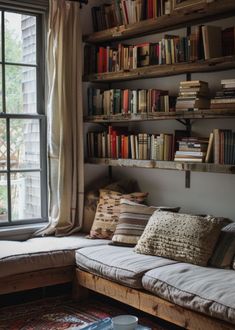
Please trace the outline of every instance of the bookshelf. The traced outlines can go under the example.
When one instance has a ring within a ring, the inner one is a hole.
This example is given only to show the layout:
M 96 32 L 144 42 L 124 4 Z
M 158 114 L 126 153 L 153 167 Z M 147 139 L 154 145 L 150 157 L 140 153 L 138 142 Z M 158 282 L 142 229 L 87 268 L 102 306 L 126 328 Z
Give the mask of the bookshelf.
M 173 170 L 184 171 L 203 172 L 220 173 L 231 174 L 235 174 L 235 165 L 224 165 L 209 163 L 189 163 L 169 161 L 142 160 L 122 159 L 97 158 L 96 158 L 88 158 L 85 163 L 100 165 L 113 166 L 126 167 L 137 168 L 154 169 Z
M 199 11 L 191 12 L 179 11 L 153 19 L 149 19 L 138 23 L 127 25 L 118 26 L 110 29 L 97 32 L 83 37 L 84 42 L 91 43 L 99 45 L 99 44 L 129 39 L 137 36 L 141 37 L 155 33 L 171 30 L 182 27 L 186 27 L 211 21 L 216 19 L 229 17 L 234 15 L 235 11 L 235 0 L 230 0 L 224 1 L 219 0 L 206 4 Z M 170 64 L 152 65 L 124 71 L 99 73 L 92 74 L 83 76 L 83 81 L 93 83 L 106 83 L 111 88 L 111 83 L 153 78 L 168 77 L 176 75 L 186 74 L 188 81 L 192 73 L 201 73 L 212 72 L 235 69 L 235 53 L 234 55 L 191 62 L 185 62 Z M 161 112 L 137 114 L 138 115 L 128 114 L 85 116 L 84 123 L 100 124 L 106 126 L 113 123 L 119 123 L 144 122 L 170 120 L 177 120 L 183 124 L 187 130 L 191 130 L 192 121 L 199 119 L 218 119 L 235 118 L 235 109 L 222 109 L 213 110 L 209 109 L 194 111 Z M 210 163 L 198 163 L 148 160 L 124 159 L 98 158 L 88 158 L 84 161 L 88 164 L 101 165 L 120 167 L 184 171 L 186 174 L 186 187 L 190 188 L 190 172 L 201 172 L 214 173 L 235 174 L 235 165 L 225 165 Z
M 84 76 L 83 79 L 84 82 L 103 82 L 105 83 L 140 79 L 164 77 L 188 73 L 195 73 L 210 72 L 226 70 L 235 68 L 235 56 L 227 56 L 219 58 L 212 58 L 212 59 L 189 63 L 164 64 L 160 65 L 152 65 L 131 70 L 127 71 L 123 71 L 102 73 L 93 74 L 88 76 Z
M 125 115 L 121 114 L 111 115 L 110 116 L 102 115 L 92 116 L 88 117 L 88 116 L 84 117 L 84 122 L 91 123 L 104 123 L 133 122 L 140 121 L 169 120 L 190 119 L 188 120 L 195 119 L 216 119 L 235 118 L 235 109 L 217 109 L 213 110 L 209 109 L 200 110 L 192 112 L 182 111 L 171 112 L 167 113 L 163 112 L 144 114 L 140 114 L 136 115 L 130 114 Z

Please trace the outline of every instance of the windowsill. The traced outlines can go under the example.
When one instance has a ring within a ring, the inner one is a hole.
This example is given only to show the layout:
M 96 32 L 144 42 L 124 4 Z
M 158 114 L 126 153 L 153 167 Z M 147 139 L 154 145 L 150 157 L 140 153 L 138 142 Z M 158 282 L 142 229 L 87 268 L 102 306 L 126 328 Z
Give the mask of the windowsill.
M 25 240 L 29 238 L 33 233 L 47 225 L 48 224 L 44 222 L 44 223 L 31 224 L 19 226 L 12 226 L 4 227 L 0 228 L 0 240 Z

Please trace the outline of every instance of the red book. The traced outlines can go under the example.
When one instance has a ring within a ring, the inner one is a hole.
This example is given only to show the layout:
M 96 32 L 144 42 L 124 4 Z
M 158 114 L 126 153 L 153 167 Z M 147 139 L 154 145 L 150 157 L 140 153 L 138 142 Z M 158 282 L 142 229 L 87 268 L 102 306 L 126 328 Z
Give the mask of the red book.
M 148 18 L 147 16 L 148 19 L 153 18 L 153 0 L 148 0 Z
M 225 29 L 222 32 L 222 46 L 223 56 L 235 55 L 235 27 L 230 27 Z
M 126 113 L 124 114 L 128 113 L 129 103 L 129 90 L 127 89 L 126 88 L 123 92 L 123 113 Z
M 104 47 L 99 47 L 98 56 L 98 73 L 101 73 L 105 72 L 103 71 L 104 65 L 103 66 L 104 60 Z
M 111 141 L 111 152 L 112 158 L 117 158 L 116 145 L 117 132 L 114 130 L 112 130 Z

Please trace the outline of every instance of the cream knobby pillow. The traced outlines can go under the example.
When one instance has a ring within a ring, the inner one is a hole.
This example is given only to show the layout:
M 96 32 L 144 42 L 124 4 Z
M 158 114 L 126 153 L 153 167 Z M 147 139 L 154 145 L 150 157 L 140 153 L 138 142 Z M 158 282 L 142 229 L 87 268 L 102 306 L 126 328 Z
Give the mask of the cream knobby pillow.
M 139 241 L 135 248 L 135 252 L 143 254 L 156 255 L 179 261 L 188 262 L 197 265 L 206 266 L 216 244 L 222 228 L 230 222 L 226 219 L 209 216 L 204 217 L 192 215 L 159 211 L 155 211 L 151 217 Z
M 178 212 L 180 208 L 178 207 L 148 206 L 146 205 L 136 203 L 125 199 L 121 199 L 120 204 L 120 213 L 118 223 L 112 239 L 112 245 L 131 246 L 135 246 L 142 234 L 146 226 L 149 219 L 154 212 L 159 209 L 161 210 L 173 212 Z
M 96 238 L 111 239 L 116 228 L 117 223 L 119 218 L 120 210 L 120 201 L 122 197 L 128 200 L 134 201 L 138 203 L 142 203 L 146 200 L 148 193 L 136 192 L 128 194 L 123 194 L 113 191 L 101 189 L 100 192 L 100 197 L 96 212 L 95 218 L 91 229 L 89 237 L 92 238 Z

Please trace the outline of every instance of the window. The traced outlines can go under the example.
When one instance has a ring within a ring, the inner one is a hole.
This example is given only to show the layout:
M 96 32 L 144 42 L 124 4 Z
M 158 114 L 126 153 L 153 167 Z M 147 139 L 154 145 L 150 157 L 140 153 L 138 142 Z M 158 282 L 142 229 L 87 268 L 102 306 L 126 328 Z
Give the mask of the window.
M 47 221 L 47 191 L 46 168 L 46 120 L 44 110 L 43 91 L 44 81 L 43 66 L 42 15 L 36 14 L 17 12 L 1 9 L 0 14 L 0 127 L 0 226 L 21 225 L 28 223 Z

